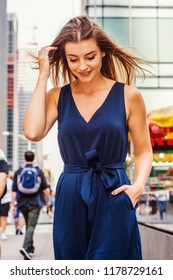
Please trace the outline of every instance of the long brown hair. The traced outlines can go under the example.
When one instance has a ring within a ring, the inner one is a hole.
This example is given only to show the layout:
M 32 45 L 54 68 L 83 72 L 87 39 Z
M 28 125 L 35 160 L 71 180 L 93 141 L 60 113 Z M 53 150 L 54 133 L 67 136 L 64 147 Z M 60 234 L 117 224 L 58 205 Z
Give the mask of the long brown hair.
M 95 39 L 101 51 L 105 53 L 105 55 L 102 59 L 102 64 L 101 73 L 106 77 L 110 79 L 129 84 L 135 83 L 137 73 L 145 77 L 145 69 L 140 66 L 140 64 L 146 64 L 146 61 L 134 55 L 125 49 L 119 46 L 114 39 L 109 36 L 98 24 L 90 19 L 84 15 L 81 16 L 77 16 L 69 20 L 60 31 L 59 33 L 51 45 L 57 47 L 57 51 L 51 51 L 49 54 L 50 61 L 51 77 L 55 86 L 59 86 L 62 79 L 64 84 L 65 83 L 71 82 L 77 78 L 71 73 L 71 72 L 68 66 L 65 53 L 65 44 L 68 42 L 79 42 L 82 40 L 86 40 L 91 38 Z

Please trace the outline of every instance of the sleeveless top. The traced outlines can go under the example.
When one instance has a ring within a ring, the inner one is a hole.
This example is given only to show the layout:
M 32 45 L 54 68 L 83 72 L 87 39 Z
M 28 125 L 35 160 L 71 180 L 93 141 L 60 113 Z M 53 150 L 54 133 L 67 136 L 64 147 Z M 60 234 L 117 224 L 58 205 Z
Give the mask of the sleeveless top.
M 87 162 L 85 154 L 89 151 L 96 149 L 99 156 L 99 161 L 105 164 L 124 162 L 126 158 L 128 141 L 128 136 L 127 138 L 128 130 L 126 124 L 126 114 L 124 100 L 124 84 L 116 81 L 110 90 L 108 95 L 103 103 L 96 111 L 88 122 L 83 118 L 77 108 L 72 95 L 71 88 L 69 84 L 63 87 L 62 87 L 58 105 L 58 140 L 60 152 L 64 163 L 77 164 L 87 164 Z

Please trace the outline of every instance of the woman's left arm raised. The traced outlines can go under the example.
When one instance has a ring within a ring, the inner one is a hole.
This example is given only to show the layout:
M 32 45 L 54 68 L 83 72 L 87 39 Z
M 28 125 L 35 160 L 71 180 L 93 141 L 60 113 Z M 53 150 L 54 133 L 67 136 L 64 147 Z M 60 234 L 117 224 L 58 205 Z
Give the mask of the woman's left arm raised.
M 150 139 L 145 106 L 143 99 L 139 90 L 132 86 L 125 85 L 125 101 L 126 109 L 127 123 L 129 130 L 134 149 L 135 161 L 135 170 L 134 181 L 132 186 L 124 185 L 112 192 L 115 195 L 122 191 L 126 191 L 131 199 L 134 207 L 138 200 L 140 196 L 144 190 L 146 182 L 150 174 L 151 169 L 152 165 L 152 161 L 153 157 L 151 144 Z

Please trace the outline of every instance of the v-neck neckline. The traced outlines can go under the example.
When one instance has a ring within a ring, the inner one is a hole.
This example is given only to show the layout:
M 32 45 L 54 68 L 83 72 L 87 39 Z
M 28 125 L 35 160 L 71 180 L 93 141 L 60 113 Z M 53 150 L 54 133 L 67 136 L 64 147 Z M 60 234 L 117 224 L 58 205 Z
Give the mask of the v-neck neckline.
M 106 97 L 99 107 L 97 108 L 88 121 L 84 118 L 82 114 L 81 114 L 79 109 L 78 106 L 77 106 L 72 93 L 71 85 L 69 84 L 70 91 L 70 95 L 75 108 L 75 109 L 80 117 L 86 124 L 89 124 L 97 113 L 100 111 L 109 98 L 110 95 L 114 88 L 117 83 L 118 82 L 114 82 L 114 83 L 111 87 Z

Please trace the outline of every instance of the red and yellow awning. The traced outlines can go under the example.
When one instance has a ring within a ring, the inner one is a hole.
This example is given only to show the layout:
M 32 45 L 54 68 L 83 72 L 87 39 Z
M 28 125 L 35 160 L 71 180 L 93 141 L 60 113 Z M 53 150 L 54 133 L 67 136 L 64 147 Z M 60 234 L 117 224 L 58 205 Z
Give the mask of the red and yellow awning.
M 173 127 L 173 106 L 169 106 L 167 107 L 158 109 L 150 112 L 148 116 L 149 121 L 152 123 L 154 123 L 161 127 Z
M 173 106 L 170 106 L 149 112 L 148 117 L 149 122 L 149 126 L 151 142 L 153 149 L 154 152 L 165 151 L 172 151 L 173 149 Z

